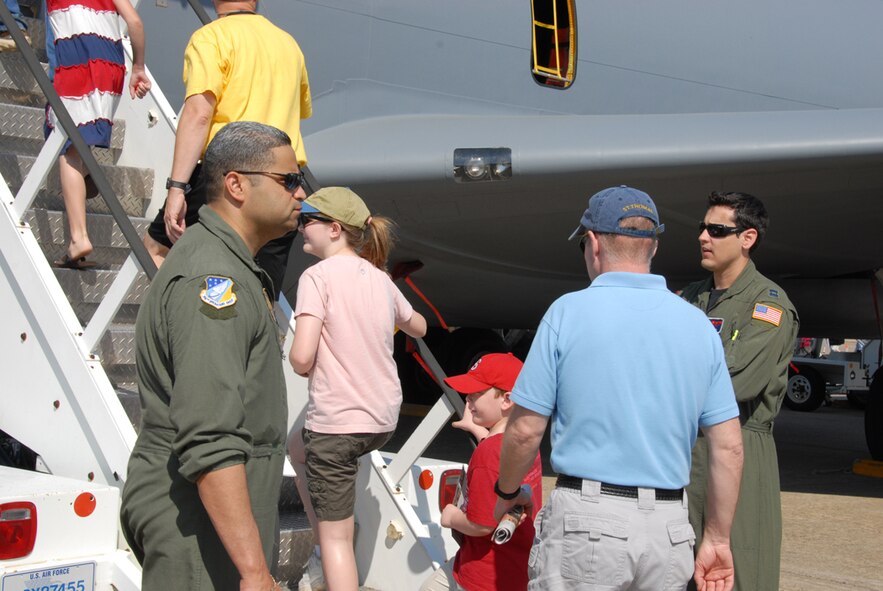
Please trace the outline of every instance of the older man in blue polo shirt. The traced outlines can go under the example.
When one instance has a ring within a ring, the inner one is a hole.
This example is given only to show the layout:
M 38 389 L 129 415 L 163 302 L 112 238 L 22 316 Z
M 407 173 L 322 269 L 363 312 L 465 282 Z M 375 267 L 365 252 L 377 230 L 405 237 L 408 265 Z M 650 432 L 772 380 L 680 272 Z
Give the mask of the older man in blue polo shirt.
M 517 492 L 551 416 L 552 424 L 552 467 L 560 476 L 545 508 L 537 519 L 537 535 L 529 563 L 532 589 L 589 589 L 649 591 L 684 589 L 694 572 L 700 590 L 726 591 L 733 586 L 733 565 L 728 538 L 738 495 L 742 463 L 742 447 L 737 406 L 719 338 L 704 315 L 669 291 L 663 277 L 649 273 L 662 228 L 655 205 L 647 193 L 622 185 L 594 194 L 571 239 L 578 239 L 592 284 L 586 289 L 561 296 L 546 312 L 511 397 L 516 404 L 504 436 L 496 493 L 498 517 L 522 501 Z M 710 451 L 709 507 L 713 507 L 695 563 L 693 556 L 694 533 L 689 523 L 684 487 L 689 481 L 691 450 L 700 426 L 708 439 Z

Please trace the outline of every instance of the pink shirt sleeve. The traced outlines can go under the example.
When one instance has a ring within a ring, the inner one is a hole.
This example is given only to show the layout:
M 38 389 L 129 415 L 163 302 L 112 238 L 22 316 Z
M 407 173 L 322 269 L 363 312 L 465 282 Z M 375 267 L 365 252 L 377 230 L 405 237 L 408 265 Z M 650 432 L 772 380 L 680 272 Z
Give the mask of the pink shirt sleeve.
M 413 313 L 413 308 L 405 297 L 395 284 L 391 284 L 394 291 L 395 319 L 397 324 L 406 322 L 410 320 Z
M 301 276 L 298 283 L 297 296 L 294 312 L 295 317 L 303 314 L 307 314 L 315 317 L 324 320 L 326 315 L 326 303 L 327 299 L 325 285 L 324 281 L 315 273 L 313 267 L 305 271 Z

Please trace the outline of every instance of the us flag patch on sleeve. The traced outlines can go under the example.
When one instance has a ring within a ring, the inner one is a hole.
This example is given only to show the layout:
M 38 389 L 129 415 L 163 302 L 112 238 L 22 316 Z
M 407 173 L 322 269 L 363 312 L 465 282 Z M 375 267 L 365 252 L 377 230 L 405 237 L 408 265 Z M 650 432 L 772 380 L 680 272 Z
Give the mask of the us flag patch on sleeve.
M 752 318 L 767 322 L 777 327 L 780 325 L 783 311 L 774 307 L 765 304 L 757 303 L 754 308 Z

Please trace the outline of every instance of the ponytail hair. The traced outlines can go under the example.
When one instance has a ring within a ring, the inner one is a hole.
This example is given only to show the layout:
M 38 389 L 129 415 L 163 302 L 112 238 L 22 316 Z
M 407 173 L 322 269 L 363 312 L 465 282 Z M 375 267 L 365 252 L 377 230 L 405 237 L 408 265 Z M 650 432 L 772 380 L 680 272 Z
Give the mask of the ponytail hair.
M 385 271 L 388 259 L 396 241 L 395 231 L 396 225 L 392 219 L 382 216 L 370 216 L 364 229 L 339 222 L 347 238 L 349 245 L 363 258 L 367 260 L 380 270 Z

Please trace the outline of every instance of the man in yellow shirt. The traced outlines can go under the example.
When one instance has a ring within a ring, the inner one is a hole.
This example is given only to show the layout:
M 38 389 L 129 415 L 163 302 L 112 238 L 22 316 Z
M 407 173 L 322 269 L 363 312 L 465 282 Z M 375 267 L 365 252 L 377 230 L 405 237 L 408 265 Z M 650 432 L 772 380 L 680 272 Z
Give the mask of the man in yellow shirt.
M 224 125 L 234 121 L 255 121 L 279 128 L 290 136 L 300 167 L 305 166 L 307 159 L 300 131 L 300 120 L 312 115 L 310 90 L 304 56 L 296 41 L 287 33 L 256 12 L 256 0 L 213 0 L 219 19 L 197 30 L 192 36 L 185 50 L 183 79 L 186 87 L 185 101 L 179 120 L 171 174 L 166 183 L 168 192 L 165 204 L 152 223 L 145 238 L 145 244 L 158 266 L 186 228 L 198 222 L 198 211 L 205 201 L 198 163 L 209 142 Z M 295 232 L 267 244 L 257 255 L 258 262 L 271 277 L 278 295 Z

